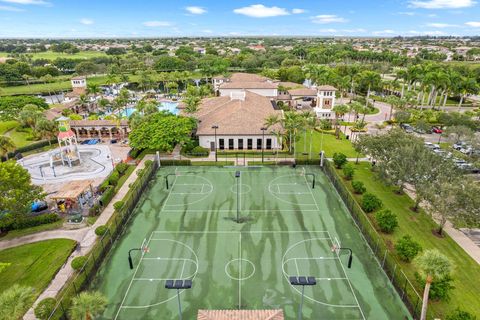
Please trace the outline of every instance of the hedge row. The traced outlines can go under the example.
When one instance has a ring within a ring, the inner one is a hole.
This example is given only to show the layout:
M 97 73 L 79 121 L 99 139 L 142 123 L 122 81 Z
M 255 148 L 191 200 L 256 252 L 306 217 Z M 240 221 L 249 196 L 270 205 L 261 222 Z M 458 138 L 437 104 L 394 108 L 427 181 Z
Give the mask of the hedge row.
M 114 186 L 109 186 L 111 185 L 107 186 L 101 197 L 99 201 L 101 206 L 105 207 L 106 206 L 107 206 L 114 196 L 115 194 L 115 190 Z
M 13 158 L 16 154 L 23 153 L 43 148 L 49 145 L 49 141 L 47 140 L 43 140 L 25 146 L 17 149 L 13 152 L 9 152 L 8 155 L 9 159 Z M 56 144 L 57 142 L 57 138 L 55 138 L 51 140 L 50 141 L 51 144 Z M 3 156 L 0 160 L 4 161 L 6 160 Z
M 51 223 L 58 221 L 60 218 L 57 214 L 53 213 L 47 213 L 49 214 L 44 214 L 36 216 L 26 217 L 21 216 L 17 215 L 8 215 L 0 219 L 0 230 L 3 232 L 14 230 L 23 229 L 33 227 L 40 225 Z

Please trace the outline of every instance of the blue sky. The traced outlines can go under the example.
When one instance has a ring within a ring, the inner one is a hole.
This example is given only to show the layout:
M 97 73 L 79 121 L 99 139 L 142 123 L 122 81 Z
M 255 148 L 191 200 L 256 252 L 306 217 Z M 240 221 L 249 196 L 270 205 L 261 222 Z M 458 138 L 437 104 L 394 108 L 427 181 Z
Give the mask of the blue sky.
M 177 0 L 173 1 L 155 0 L 0 0 L 0 37 L 65 37 L 159 37 L 182 36 L 238 36 L 263 35 L 355 36 L 438 35 L 480 35 L 480 0 L 315 0 L 275 1 L 213 0 L 193 1 Z

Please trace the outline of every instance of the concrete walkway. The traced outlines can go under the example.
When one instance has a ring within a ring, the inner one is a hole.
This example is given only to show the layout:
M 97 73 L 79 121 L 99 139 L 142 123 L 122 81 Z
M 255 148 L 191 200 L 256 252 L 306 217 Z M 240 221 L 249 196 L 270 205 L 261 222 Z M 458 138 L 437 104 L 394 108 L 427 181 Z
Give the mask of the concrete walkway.
M 71 261 L 76 257 L 86 255 L 92 248 L 97 238 L 95 230 L 98 226 L 106 224 L 114 212 L 113 204 L 123 199 L 126 194 L 129 190 L 129 185 L 137 179 L 137 171 L 145 167 L 145 161 L 154 159 L 154 155 L 146 155 L 129 177 L 117 193 L 112 199 L 107 207 L 105 208 L 92 226 L 86 228 L 74 230 L 56 230 L 44 232 L 15 239 L 9 240 L 7 244 L 0 242 L 0 246 L 15 246 L 48 239 L 63 238 L 68 238 L 78 241 L 79 245 L 56 275 L 47 288 L 43 291 L 22 319 L 28 320 L 32 320 L 36 319 L 34 312 L 34 307 L 42 300 L 48 297 L 56 297 L 67 281 L 75 271 L 71 267 Z

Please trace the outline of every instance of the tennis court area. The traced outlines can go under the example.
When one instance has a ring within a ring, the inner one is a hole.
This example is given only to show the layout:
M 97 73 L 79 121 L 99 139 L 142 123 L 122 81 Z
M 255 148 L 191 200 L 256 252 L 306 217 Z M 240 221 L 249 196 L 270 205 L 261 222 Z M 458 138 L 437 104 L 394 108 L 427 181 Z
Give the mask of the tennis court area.
M 407 310 L 384 274 L 333 187 L 318 167 L 248 167 L 236 168 L 204 167 L 166 167 L 159 169 L 155 180 L 140 202 L 125 232 L 102 267 L 92 286 L 108 296 L 109 305 L 104 315 L 104 319 L 173 319 L 178 317 L 177 291 L 164 289 L 166 280 L 192 280 L 192 289 L 179 290 L 184 319 L 196 319 L 198 309 L 284 309 L 286 319 L 295 319 L 299 309 L 302 288 L 290 285 L 289 276 L 307 276 L 316 278 L 317 285 L 306 287 L 303 311 L 304 319 L 411 319 Z M 334 249 L 342 247 L 350 248 L 353 253 L 353 264 L 348 269 L 349 251 Z M 143 247 L 132 252 L 133 270 L 128 265 L 128 250 Z

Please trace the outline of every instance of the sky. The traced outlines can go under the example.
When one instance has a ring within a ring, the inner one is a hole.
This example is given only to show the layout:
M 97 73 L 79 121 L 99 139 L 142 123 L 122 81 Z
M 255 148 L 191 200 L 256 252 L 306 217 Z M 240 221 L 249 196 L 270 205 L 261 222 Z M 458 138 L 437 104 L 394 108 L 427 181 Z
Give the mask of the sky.
M 131 37 L 230 36 L 343 36 L 380 37 L 429 35 L 436 36 L 448 35 L 459 36 L 480 35 L 480 0 L 313 0 L 274 0 L 270 1 L 254 0 L 250 1 L 238 0 L 189 0 L 54 0 L 0 0 L 0 38 L 24 37 L 47 38 Z

